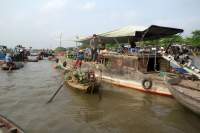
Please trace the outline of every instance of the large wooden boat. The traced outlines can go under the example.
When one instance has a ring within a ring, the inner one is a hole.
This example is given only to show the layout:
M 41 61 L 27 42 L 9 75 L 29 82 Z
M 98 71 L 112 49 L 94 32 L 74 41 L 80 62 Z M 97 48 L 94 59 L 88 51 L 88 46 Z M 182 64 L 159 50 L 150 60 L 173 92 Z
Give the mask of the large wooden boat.
M 24 64 L 21 62 L 14 62 L 15 65 L 10 69 L 12 70 L 16 70 L 24 67 Z M 9 70 L 9 66 L 7 64 L 3 64 L 1 67 L 2 70 Z
M 177 77 L 172 77 L 166 76 L 165 81 L 168 87 L 168 88 L 177 101 L 194 112 L 198 114 L 200 114 L 200 81 L 194 81 L 183 79 L 181 79 Z
M 154 54 L 146 55 L 130 55 L 132 56 L 126 55 L 116 55 L 104 54 L 102 58 L 103 59 L 102 63 L 94 65 L 97 68 L 95 73 L 97 77 L 102 77 L 102 79 L 106 82 L 120 86 L 121 86 L 138 90 L 144 92 L 162 95 L 165 96 L 171 96 L 171 94 L 167 88 L 163 80 L 162 74 L 159 72 L 170 72 L 171 68 L 169 62 L 164 59 L 159 55 L 155 56 Z
M 168 36 L 183 32 L 183 30 L 175 28 L 152 25 L 151 27 L 145 28 L 133 27 L 135 26 L 121 28 L 119 29 L 104 33 L 97 34 L 97 36 L 103 43 L 108 44 L 122 44 L 122 48 L 121 52 L 114 52 L 110 51 L 107 53 L 97 55 L 100 61 L 95 66 L 95 70 L 96 76 L 102 77 L 102 80 L 109 83 L 138 90 L 144 92 L 157 94 L 167 96 L 172 96 L 165 84 L 161 72 L 170 72 L 171 70 L 170 62 L 163 58 L 161 52 L 158 52 L 160 49 L 156 47 L 144 47 L 143 42 L 145 40 L 150 40 L 157 39 Z M 79 42 L 88 44 L 93 37 L 89 36 L 87 37 L 81 38 L 77 41 Z M 92 67 L 91 63 L 84 63 L 82 68 L 88 68 L 88 65 Z M 129 44 L 131 48 L 125 48 L 123 44 Z M 141 45 L 136 46 L 136 42 L 141 43 Z
M 172 96 L 170 92 L 165 84 L 163 80 L 163 78 L 160 72 L 156 72 L 152 66 L 150 65 L 154 64 L 155 58 L 154 56 L 149 56 L 151 57 L 146 56 L 142 57 L 138 56 L 118 55 L 112 55 L 106 54 L 108 55 L 103 55 L 103 61 L 98 63 L 99 64 L 94 64 L 90 62 L 84 62 L 82 65 L 81 69 L 91 69 L 95 71 L 95 77 L 101 79 L 105 82 L 120 86 L 127 88 L 136 89 L 136 90 L 148 93 L 157 94 L 170 97 Z M 158 70 L 163 71 L 170 71 L 170 66 L 169 62 L 165 60 L 162 57 L 158 56 L 156 58 L 157 64 L 159 64 L 159 66 Z M 60 59 L 59 61 L 59 65 L 63 67 L 60 67 L 65 70 L 67 69 L 68 71 L 68 66 L 73 65 L 74 61 L 70 59 Z M 65 68 L 62 64 L 67 61 L 67 65 Z
M 0 115 L 0 133 L 25 133 L 23 130 L 11 121 L 4 117 L 5 116 Z

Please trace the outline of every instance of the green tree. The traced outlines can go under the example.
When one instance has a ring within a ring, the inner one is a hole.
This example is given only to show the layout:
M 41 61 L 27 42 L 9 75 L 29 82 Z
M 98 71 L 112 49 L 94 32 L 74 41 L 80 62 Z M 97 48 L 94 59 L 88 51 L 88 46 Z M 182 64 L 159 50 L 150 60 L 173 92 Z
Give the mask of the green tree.
M 55 52 L 62 52 L 66 51 L 66 48 L 62 47 L 57 47 L 55 50 Z
M 192 45 L 195 46 L 200 46 L 200 30 L 196 30 L 192 32 L 192 36 L 191 37 L 187 37 L 185 40 L 186 44 Z
M 174 43 L 183 44 L 184 42 L 184 40 L 182 36 L 178 35 L 174 35 L 172 36 L 171 36 L 164 38 L 154 40 L 146 41 L 143 43 L 146 45 L 157 45 L 166 47 L 167 46 L 170 44 Z
M 84 43 L 80 45 L 81 50 L 82 49 L 89 48 L 90 46 L 90 45 L 85 43 L 84 45 Z

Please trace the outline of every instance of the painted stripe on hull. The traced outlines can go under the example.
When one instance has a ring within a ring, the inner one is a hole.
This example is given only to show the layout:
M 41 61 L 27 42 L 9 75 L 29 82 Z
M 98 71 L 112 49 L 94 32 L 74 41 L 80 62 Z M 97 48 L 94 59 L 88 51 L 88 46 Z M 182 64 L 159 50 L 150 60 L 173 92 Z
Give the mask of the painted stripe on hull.
M 102 76 L 103 81 L 114 84 L 115 85 L 128 88 L 134 89 L 142 92 L 156 94 L 164 96 L 173 97 L 171 93 L 169 91 L 167 87 L 165 88 L 152 88 L 149 90 L 144 89 L 141 84 L 141 83 L 134 81 L 126 80 L 118 79 L 107 76 Z M 95 75 L 98 77 L 99 77 L 99 75 Z

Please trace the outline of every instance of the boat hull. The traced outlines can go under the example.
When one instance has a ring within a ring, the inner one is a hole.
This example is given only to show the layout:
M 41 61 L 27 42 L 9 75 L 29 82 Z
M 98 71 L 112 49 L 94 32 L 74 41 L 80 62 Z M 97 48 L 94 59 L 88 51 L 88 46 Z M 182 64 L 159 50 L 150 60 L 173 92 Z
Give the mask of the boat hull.
M 123 87 L 132 89 L 147 93 L 159 95 L 163 96 L 172 97 L 172 95 L 168 88 L 167 89 L 167 85 L 166 87 L 156 86 L 153 85 L 151 89 L 145 89 L 142 85 L 142 81 L 140 82 L 141 81 L 131 80 L 126 80 L 118 78 L 116 78 L 108 76 L 102 75 L 102 77 L 100 75 L 96 75 L 96 77 L 100 78 L 103 78 L 101 79 L 105 82 L 110 83 L 114 85 Z
M 72 80 L 69 80 L 65 81 L 67 86 L 71 86 L 70 87 L 85 93 L 90 93 L 97 92 L 99 87 L 100 86 L 96 83 L 88 85 L 89 84 L 82 84 L 74 82 Z
M 103 81 L 114 85 L 132 89 L 147 93 L 159 95 L 163 96 L 172 97 L 171 93 L 165 84 L 164 81 L 163 77 L 160 77 L 158 73 L 156 74 L 150 75 L 146 74 L 142 74 L 138 72 L 135 72 L 134 75 L 135 75 L 133 78 L 131 77 L 120 76 L 113 73 L 114 74 L 109 74 L 109 72 L 103 70 L 101 73 L 98 67 L 101 68 L 102 66 L 98 64 L 93 64 L 88 62 L 84 62 L 82 66 L 82 69 L 86 69 L 90 68 L 95 71 L 95 76 Z M 144 78 L 149 78 L 152 82 L 152 86 L 150 89 L 146 89 L 144 88 L 142 83 Z M 62 65 L 64 61 L 66 61 L 68 66 L 73 66 L 73 60 L 67 59 L 62 59 L 62 57 L 59 61 L 59 65 L 60 65 L 62 69 L 66 69 L 68 67 L 63 67 Z
M 170 81 L 178 80 L 176 79 L 169 79 L 171 80 L 167 80 L 166 83 L 169 90 L 172 94 L 176 100 L 184 106 L 188 108 L 194 112 L 200 115 L 200 90 L 196 89 L 192 89 L 189 87 L 190 85 L 188 87 L 186 86 L 182 86 L 178 84 L 170 84 Z

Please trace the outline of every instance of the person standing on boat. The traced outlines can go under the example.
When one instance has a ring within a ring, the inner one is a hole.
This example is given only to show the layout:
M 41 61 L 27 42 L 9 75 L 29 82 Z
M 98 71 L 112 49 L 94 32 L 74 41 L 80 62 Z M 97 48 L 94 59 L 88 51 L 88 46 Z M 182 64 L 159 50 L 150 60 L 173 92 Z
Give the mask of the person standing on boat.
M 99 39 L 96 34 L 93 34 L 93 36 L 91 40 L 90 40 L 91 54 L 92 61 L 94 61 L 95 62 L 97 58 L 97 50 L 99 42 L 100 42 Z
M 6 64 L 9 68 L 10 71 L 14 65 L 11 55 L 8 53 L 7 52 L 5 59 Z

